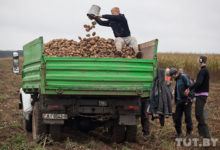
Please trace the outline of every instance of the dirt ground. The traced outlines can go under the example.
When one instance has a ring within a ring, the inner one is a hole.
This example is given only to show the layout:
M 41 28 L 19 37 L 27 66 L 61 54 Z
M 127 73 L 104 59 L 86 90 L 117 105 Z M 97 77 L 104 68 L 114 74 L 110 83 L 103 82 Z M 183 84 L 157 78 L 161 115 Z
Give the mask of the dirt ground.
M 175 140 L 176 134 L 174 127 L 173 121 L 171 117 L 167 119 L 164 127 L 160 127 L 159 120 L 150 121 L 151 129 L 151 134 L 147 137 L 142 137 L 141 126 L 139 123 L 138 127 L 138 134 L 136 143 L 129 143 L 127 142 L 120 144 L 113 143 L 109 141 L 107 136 L 103 134 L 102 128 L 99 128 L 94 131 L 88 133 L 88 134 L 73 130 L 65 129 L 63 135 L 64 140 L 59 142 L 54 142 L 49 139 L 45 139 L 43 142 L 37 143 L 33 141 L 31 133 L 27 133 L 23 130 L 22 123 L 22 111 L 18 109 L 19 97 L 19 89 L 20 89 L 22 80 L 21 75 L 16 75 L 12 73 L 12 60 L 8 58 L 0 59 L 0 150 L 15 149 L 29 149 L 42 150 L 46 149 L 53 150 L 65 149 L 82 150 L 94 149 L 99 150 L 114 150 L 112 149 L 121 150 L 133 150 L 156 149 L 199 149 L 202 147 L 193 147 L 195 146 L 188 147 L 178 146 Z M 210 94 L 206 107 L 208 106 L 211 111 L 209 117 L 207 121 L 213 138 L 218 138 L 217 147 L 208 147 L 208 149 L 220 149 L 220 108 L 219 110 L 220 102 L 220 98 L 218 93 L 220 90 L 220 83 L 212 82 L 210 89 Z M 194 113 L 194 108 L 195 104 L 193 104 L 193 120 L 194 128 L 193 133 L 191 137 L 199 137 L 197 130 L 197 125 Z M 183 129 L 185 132 L 185 123 L 183 123 Z M 201 149 L 207 149 L 206 147 Z

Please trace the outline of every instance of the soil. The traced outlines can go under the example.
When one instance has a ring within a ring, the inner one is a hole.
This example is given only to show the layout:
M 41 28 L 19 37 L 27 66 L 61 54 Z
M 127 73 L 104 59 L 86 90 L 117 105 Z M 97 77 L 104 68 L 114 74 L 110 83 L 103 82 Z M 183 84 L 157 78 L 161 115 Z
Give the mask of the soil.
M 57 142 L 35 143 L 32 139 L 31 133 L 26 133 L 22 126 L 22 111 L 18 109 L 19 97 L 19 90 L 22 84 L 22 80 L 21 75 L 16 75 L 12 73 L 12 59 L 8 58 L 3 58 L 5 59 L 0 59 L 0 149 L 6 148 L 11 149 L 23 149 L 17 147 L 25 147 L 26 149 L 43 148 L 51 150 L 69 149 L 86 150 L 86 149 L 103 150 L 111 150 L 115 149 L 132 150 L 157 149 L 193 149 L 197 147 L 177 147 L 175 140 L 176 134 L 174 127 L 173 121 L 171 117 L 166 120 L 164 127 L 160 127 L 159 120 L 150 121 L 150 134 L 147 138 L 142 136 L 142 129 L 140 123 L 138 126 L 137 142 L 134 143 L 126 142 L 119 144 L 114 143 L 110 142 L 108 135 L 106 135 L 102 128 L 99 128 L 94 131 L 87 133 L 65 128 L 62 134 L 63 141 Z M 210 92 L 207 103 L 206 107 L 208 106 L 211 111 L 207 123 L 208 124 L 213 138 L 218 138 L 217 147 L 210 147 L 207 149 L 220 149 L 220 108 L 219 110 L 220 102 L 219 94 L 220 88 L 220 83 L 212 82 L 210 85 Z M 194 128 L 193 132 L 191 137 L 198 137 L 197 127 L 197 123 L 195 118 L 194 109 L 195 104 L 193 104 L 193 108 L 192 112 Z M 185 132 L 185 124 L 183 120 L 183 129 Z M 20 69 L 23 60 L 20 58 Z M 21 140 L 19 144 L 19 137 Z

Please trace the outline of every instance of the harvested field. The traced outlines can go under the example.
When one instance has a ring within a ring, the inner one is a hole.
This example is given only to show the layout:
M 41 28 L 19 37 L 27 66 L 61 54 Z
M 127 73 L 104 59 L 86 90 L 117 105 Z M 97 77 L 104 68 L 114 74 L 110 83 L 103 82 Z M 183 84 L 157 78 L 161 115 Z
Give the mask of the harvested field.
M 52 150 L 69 149 L 78 150 L 111 150 L 115 149 L 120 150 L 133 150 L 156 149 L 170 150 L 179 149 L 183 150 L 192 149 L 196 149 L 196 147 L 177 147 L 175 140 L 176 133 L 174 127 L 173 121 L 171 117 L 167 119 L 163 128 L 159 124 L 159 120 L 154 121 L 150 121 L 151 129 L 151 134 L 146 138 L 142 137 L 141 126 L 139 123 L 138 127 L 138 135 L 136 143 L 129 143 L 127 142 L 120 144 L 109 142 L 108 137 L 105 133 L 102 128 L 98 128 L 98 129 L 87 134 L 68 128 L 64 129 L 63 137 L 63 141 L 59 142 L 54 142 L 47 139 L 40 143 L 35 143 L 32 139 L 31 134 L 24 131 L 22 127 L 22 111 L 18 109 L 19 98 L 18 91 L 21 86 L 22 79 L 20 75 L 14 75 L 12 72 L 12 60 L 8 58 L 4 59 L 0 59 L 0 129 L 0 150 L 15 149 L 25 149 L 46 150 L 44 149 Z M 211 110 L 209 119 L 207 121 L 213 138 L 217 138 L 220 140 L 220 100 L 219 96 L 220 86 L 219 78 L 216 80 L 214 80 L 216 76 L 220 77 L 211 72 L 212 81 L 210 85 L 210 95 L 208 99 L 207 104 Z M 159 59 L 159 66 L 166 67 L 176 66 L 177 68 L 183 67 L 186 73 L 191 74 L 195 70 L 190 71 L 186 66 L 177 66 L 175 61 L 170 61 L 169 54 L 159 54 L 158 61 Z M 193 106 L 193 122 L 194 128 L 193 133 L 191 137 L 198 137 L 197 127 L 197 123 L 195 119 L 194 110 L 194 103 Z M 178 55 L 172 54 L 175 59 L 172 60 L 184 61 L 192 56 L 185 54 L 183 59 L 182 55 L 176 54 Z M 219 140 L 216 147 L 204 148 L 205 149 L 220 149 L 220 142 Z M 217 58 L 217 60 L 210 60 L 219 62 L 219 56 L 211 55 L 212 59 Z M 194 59 L 189 59 L 192 60 L 192 64 L 194 67 Z M 185 132 L 185 125 L 183 122 L 183 128 Z M 22 57 L 21 59 L 20 68 L 22 64 Z M 194 58 L 198 57 L 196 55 Z
M 158 63 L 159 67 L 165 68 L 169 67 L 176 67 L 177 69 L 182 68 L 184 71 L 186 73 L 195 79 L 198 72 L 200 68 L 198 65 L 198 59 L 200 55 L 201 54 L 193 54 L 175 53 L 159 53 L 158 56 Z M 220 55 L 218 54 L 219 55 L 206 54 L 207 58 L 207 67 L 209 71 L 211 76 L 210 79 L 213 81 L 220 81 Z

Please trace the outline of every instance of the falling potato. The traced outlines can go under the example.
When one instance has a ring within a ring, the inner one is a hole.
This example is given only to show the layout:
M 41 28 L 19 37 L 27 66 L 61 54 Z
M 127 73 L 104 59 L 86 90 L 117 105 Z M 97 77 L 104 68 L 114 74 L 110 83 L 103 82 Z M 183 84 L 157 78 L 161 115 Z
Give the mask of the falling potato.
M 81 41 L 83 39 L 79 36 L 78 35 L 78 39 Z
M 93 31 L 92 36 L 95 36 L 96 34 L 96 32 L 94 32 Z
M 93 21 L 92 24 L 93 25 L 95 26 L 96 25 L 96 21 Z
M 89 32 L 90 30 L 90 28 L 86 28 L 86 31 Z

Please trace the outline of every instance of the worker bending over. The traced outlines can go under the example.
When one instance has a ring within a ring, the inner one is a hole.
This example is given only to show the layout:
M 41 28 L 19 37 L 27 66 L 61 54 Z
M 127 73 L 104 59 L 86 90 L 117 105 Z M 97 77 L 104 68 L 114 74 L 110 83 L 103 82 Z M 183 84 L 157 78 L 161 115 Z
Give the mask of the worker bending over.
M 188 98 L 189 91 L 188 89 L 190 86 L 190 81 L 187 75 L 179 72 L 176 68 L 171 68 L 170 71 L 170 76 L 176 80 L 175 91 L 175 95 L 174 97 L 176 105 L 176 108 L 174 116 L 174 121 L 177 134 L 178 137 L 182 137 L 182 120 L 183 112 L 185 115 L 185 120 L 187 132 L 186 130 L 186 136 L 190 136 L 193 129 L 193 127 L 191 113 L 192 107 L 192 103 Z

